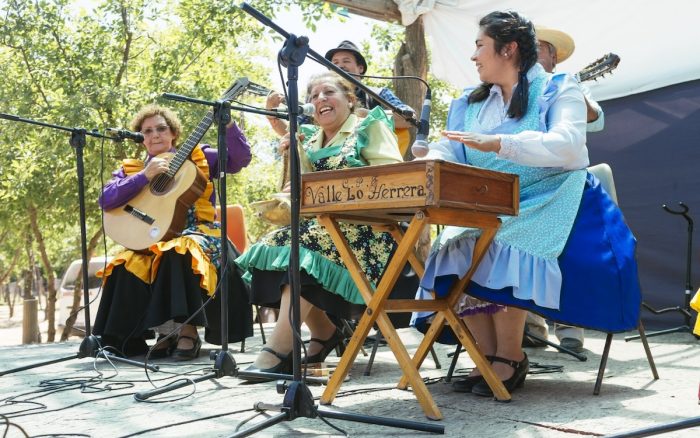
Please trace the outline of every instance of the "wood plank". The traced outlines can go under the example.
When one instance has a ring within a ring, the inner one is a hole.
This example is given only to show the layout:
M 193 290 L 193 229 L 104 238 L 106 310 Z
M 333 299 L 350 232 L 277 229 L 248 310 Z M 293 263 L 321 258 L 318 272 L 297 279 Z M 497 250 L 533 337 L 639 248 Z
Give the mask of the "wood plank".
M 412 361 L 413 366 L 417 369 L 419 369 L 425 359 L 433 344 L 443 329 L 445 319 L 442 312 L 439 312 L 435 317 L 424 335 L 424 337 L 419 346 L 414 354 Z M 407 389 L 410 381 L 407 375 L 405 373 L 399 381 L 397 385 L 398 389 Z
M 446 300 L 425 300 L 403 299 L 390 299 L 384 304 L 383 308 L 386 312 L 397 313 L 431 311 L 439 311 L 445 309 L 447 304 Z
M 376 322 L 384 338 L 391 349 L 401 369 L 413 388 L 413 392 L 427 417 L 433 420 L 439 420 L 443 418 L 441 413 L 420 374 L 417 367 L 413 365 L 412 360 L 403 343 L 396 332 L 387 314 L 383 312 L 379 312 Z
M 351 13 L 382 21 L 401 23 L 401 14 L 397 6 L 393 1 L 389 0 L 326 0 L 326 2 L 347 8 Z

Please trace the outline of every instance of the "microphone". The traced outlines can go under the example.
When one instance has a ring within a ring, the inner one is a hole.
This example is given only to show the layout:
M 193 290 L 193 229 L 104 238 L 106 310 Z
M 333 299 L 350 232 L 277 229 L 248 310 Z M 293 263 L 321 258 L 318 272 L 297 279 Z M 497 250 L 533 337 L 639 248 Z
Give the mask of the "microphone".
M 315 112 L 315 107 L 313 103 L 307 103 L 298 106 L 299 115 L 308 116 L 312 116 Z M 273 111 L 288 113 L 288 108 L 285 104 L 281 104 Z
M 114 138 L 121 140 L 128 139 L 136 143 L 143 143 L 145 137 L 139 132 L 134 132 L 124 129 L 111 128 L 107 128 L 106 131 Z
M 425 99 L 423 105 L 415 141 L 411 148 L 412 153 L 416 158 L 421 158 L 427 155 L 429 151 L 429 146 L 427 140 L 429 132 L 429 127 L 431 104 L 431 91 L 429 86 L 426 91 Z

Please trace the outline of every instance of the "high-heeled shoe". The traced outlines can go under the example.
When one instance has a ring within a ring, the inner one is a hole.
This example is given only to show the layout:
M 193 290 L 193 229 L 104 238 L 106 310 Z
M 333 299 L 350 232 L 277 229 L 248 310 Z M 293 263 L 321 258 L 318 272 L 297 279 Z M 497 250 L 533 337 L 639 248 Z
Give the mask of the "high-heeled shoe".
M 476 376 L 468 376 L 461 378 L 455 379 L 452 384 L 452 389 L 456 392 L 467 393 L 471 393 L 474 386 L 485 380 L 481 374 Z M 490 362 L 492 362 L 492 356 L 486 355 L 486 359 Z
M 330 352 L 339 346 L 339 353 L 342 355 L 346 346 L 342 343 L 343 339 L 342 335 L 337 329 L 331 337 L 326 340 L 322 340 L 317 338 L 311 338 L 309 342 L 315 342 L 322 345 L 322 349 L 314 354 L 305 358 L 303 362 L 310 363 L 319 363 L 323 362 Z
M 245 372 L 260 373 L 285 374 L 292 374 L 292 362 L 293 364 L 292 352 L 284 355 L 268 347 L 263 347 L 262 350 L 277 357 L 281 361 L 272 367 L 266 368 L 259 368 L 254 365 L 251 365 L 244 370 Z M 243 380 L 250 382 L 265 382 L 275 380 L 275 378 L 262 376 L 248 375 L 242 372 L 238 377 Z
M 174 336 L 168 339 L 164 339 L 166 335 L 164 334 L 159 334 L 154 347 L 157 346 L 157 347 L 150 350 L 149 359 L 160 359 L 168 357 L 176 346 L 177 342 Z
M 514 390 L 523 386 L 527 374 L 529 370 L 529 361 L 527 356 L 524 352 L 525 356 L 524 359 L 519 362 L 496 356 L 491 356 L 491 362 L 499 362 L 504 363 L 510 366 L 514 369 L 514 374 L 508 379 L 501 382 L 509 393 L 512 393 Z M 485 380 L 478 383 L 473 386 L 471 392 L 476 395 L 488 397 L 493 397 L 493 392 Z
M 178 344 L 181 339 L 189 339 L 193 342 L 193 346 L 189 349 L 175 348 L 171 355 L 172 359 L 179 361 L 191 360 L 198 357 L 202 344 L 201 340 L 198 335 L 196 338 L 185 335 L 180 335 L 178 338 Z

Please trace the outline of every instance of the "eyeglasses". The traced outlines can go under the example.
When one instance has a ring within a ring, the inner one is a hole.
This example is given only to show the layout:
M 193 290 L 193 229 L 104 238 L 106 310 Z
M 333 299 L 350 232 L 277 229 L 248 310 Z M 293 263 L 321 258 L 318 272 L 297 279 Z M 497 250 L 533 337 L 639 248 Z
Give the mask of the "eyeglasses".
M 155 131 L 161 134 L 165 132 L 171 128 L 167 125 L 160 125 L 155 127 L 155 129 L 151 128 L 146 129 L 141 132 L 144 136 L 148 136 L 152 135 Z

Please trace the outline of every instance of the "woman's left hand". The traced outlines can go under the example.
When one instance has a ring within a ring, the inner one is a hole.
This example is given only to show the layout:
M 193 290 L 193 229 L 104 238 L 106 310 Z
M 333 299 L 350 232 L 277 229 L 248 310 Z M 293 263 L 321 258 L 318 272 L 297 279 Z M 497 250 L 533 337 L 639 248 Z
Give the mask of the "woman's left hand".
M 460 142 L 471 148 L 486 152 L 499 152 L 501 147 L 500 142 L 500 138 L 496 135 L 481 134 L 472 132 L 450 131 L 442 131 L 442 135 L 450 140 Z

